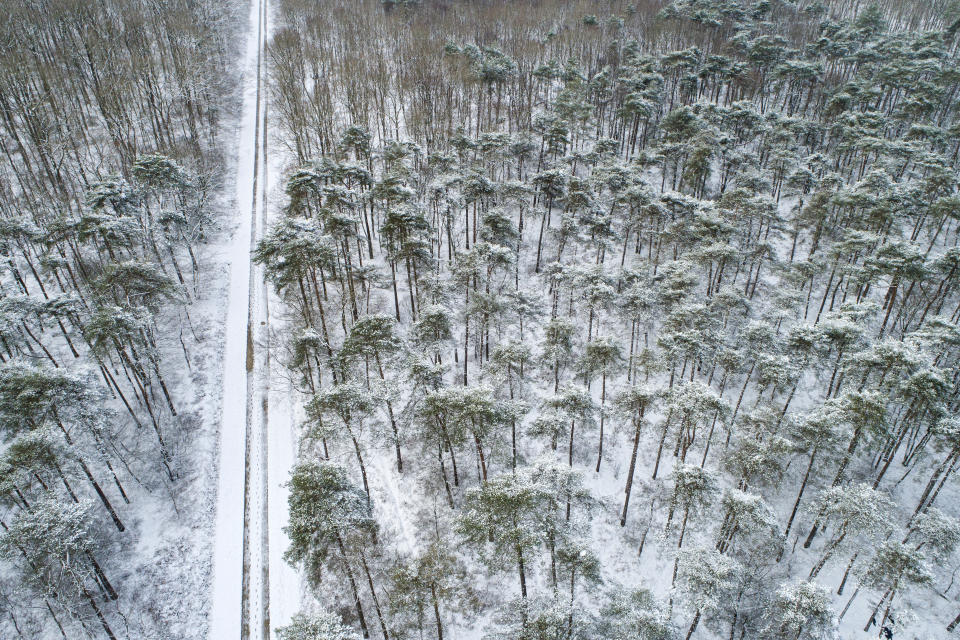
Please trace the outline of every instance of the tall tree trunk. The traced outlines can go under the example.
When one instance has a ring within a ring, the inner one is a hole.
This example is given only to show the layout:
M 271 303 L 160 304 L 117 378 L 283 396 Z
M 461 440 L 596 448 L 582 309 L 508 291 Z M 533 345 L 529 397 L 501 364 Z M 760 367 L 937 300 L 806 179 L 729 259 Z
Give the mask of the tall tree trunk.
M 361 549 L 360 554 L 361 561 L 371 594 L 380 625 L 384 640 L 389 640 L 389 634 L 383 615 L 370 572 L 365 556 L 365 555 Z
M 443 640 L 443 627 L 436 590 L 435 583 L 431 582 L 430 588 L 431 590 L 431 597 L 437 629 L 438 636 L 438 640 Z
M 625 526 L 629 503 L 631 495 L 633 482 L 638 454 L 639 441 L 641 436 L 644 407 L 641 406 L 638 420 L 636 421 L 634 442 L 626 482 L 624 503 L 620 521 L 621 527 Z
M 600 423 L 599 433 L 598 456 L 595 472 L 599 473 L 603 454 L 603 447 L 605 412 L 606 380 L 606 372 L 604 371 L 601 376 L 602 381 L 601 386 L 601 400 Z
M 369 638 L 370 636 L 366 622 L 359 593 L 355 579 L 352 572 L 343 542 L 338 531 L 336 537 L 339 549 L 348 579 L 354 598 L 354 602 L 359 624 L 360 624 L 362 632 L 364 638 Z

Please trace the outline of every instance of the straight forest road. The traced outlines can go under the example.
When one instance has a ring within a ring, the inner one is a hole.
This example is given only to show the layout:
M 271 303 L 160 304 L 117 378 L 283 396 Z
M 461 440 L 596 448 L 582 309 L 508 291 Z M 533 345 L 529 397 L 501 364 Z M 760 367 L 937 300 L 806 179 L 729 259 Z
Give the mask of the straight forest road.
M 268 170 L 268 131 L 265 46 L 269 35 L 267 0 L 252 0 L 243 69 L 242 108 L 237 137 L 236 209 L 237 226 L 229 243 L 230 281 L 226 324 L 217 508 L 213 557 L 213 578 L 208 635 L 209 640 L 269 640 L 272 626 L 287 622 L 300 599 L 297 574 L 281 560 L 286 544 L 286 489 L 284 485 L 294 460 L 295 438 L 286 395 L 276 408 L 271 406 L 271 340 L 269 306 L 270 293 L 261 268 L 252 262 L 253 249 L 268 227 L 270 176 L 279 172 Z M 282 596 L 271 602 L 271 592 Z

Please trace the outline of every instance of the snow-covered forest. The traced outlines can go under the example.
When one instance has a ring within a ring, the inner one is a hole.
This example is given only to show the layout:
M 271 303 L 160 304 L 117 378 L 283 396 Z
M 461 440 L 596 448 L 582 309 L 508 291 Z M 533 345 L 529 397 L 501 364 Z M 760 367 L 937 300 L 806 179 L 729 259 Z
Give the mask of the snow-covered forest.
M 222 309 L 216 305 L 223 288 L 224 261 L 207 246 L 231 227 L 222 201 L 232 137 L 237 48 L 231 35 L 244 29 L 245 10 L 236 2 L 120 0 L 4 1 L 0 28 L 0 615 L 0 638 L 137 639 L 198 637 L 205 627 L 216 475 Z
M 682 640 L 949 639 L 960 630 L 960 0 L 10 0 L 0 27 L 0 638 L 143 640 Z
M 287 560 L 299 566 L 310 597 L 280 638 L 630 638 L 944 638 L 960 608 L 956 467 L 960 458 L 960 248 L 957 5 L 943 2 L 759 1 L 321 2 L 277 0 L 268 57 L 271 114 L 289 158 L 279 213 L 255 254 L 283 301 L 284 362 L 302 392 L 302 440 L 290 487 Z

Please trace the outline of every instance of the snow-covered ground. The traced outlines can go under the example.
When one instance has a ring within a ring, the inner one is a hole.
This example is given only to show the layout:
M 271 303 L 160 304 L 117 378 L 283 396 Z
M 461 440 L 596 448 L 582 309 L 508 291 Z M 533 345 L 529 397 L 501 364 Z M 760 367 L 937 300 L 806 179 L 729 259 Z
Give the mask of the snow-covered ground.
M 285 549 L 286 493 L 284 486 L 295 456 L 295 427 L 288 410 L 288 391 L 282 379 L 272 379 L 268 291 L 261 269 L 251 264 L 252 249 L 267 224 L 272 177 L 279 174 L 279 165 L 268 152 L 269 137 L 263 48 L 269 36 L 268 11 L 266 0 L 251 1 L 243 75 L 243 105 L 236 137 L 237 156 L 234 230 L 229 245 L 230 276 L 223 364 L 224 368 L 216 528 L 214 544 L 214 568 L 208 638 L 269 637 L 272 626 L 288 621 L 299 600 L 299 585 L 295 571 L 285 565 L 281 557 Z
M 257 127 L 259 56 L 261 49 L 260 18 L 260 1 L 251 2 L 246 51 L 243 67 L 243 103 L 236 141 L 238 150 L 235 199 L 236 225 L 229 245 L 230 271 L 223 361 L 224 371 L 218 469 L 219 473 L 209 632 L 209 638 L 239 637 L 240 624 L 243 530 L 244 453 L 246 416 L 246 352 L 250 273 L 249 253 L 251 240 L 250 207 L 253 186 L 256 146 L 247 141 L 254 140 Z
M 223 411 L 221 420 L 219 475 L 209 638 L 270 638 L 272 628 L 288 621 L 299 604 L 299 582 L 296 572 L 282 561 L 286 545 L 287 490 L 284 486 L 295 457 L 295 425 L 290 413 L 289 387 L 272 366 L 268 288 L 261 269 L 251 264 L 252 249 L 268 223 L 272 186 L 280 172 L 279 159 L 268 153 L 270 139 L 266 95 L 266 67 L 263 51 L 270 34 L 266 0 L 254 0 L 250 5 L 246 55 L 243 64 L 243 107 L 236 136 L 237 154 L 235 209 L 237 224 L 229 244 L 230 277 L 223 364 Z
M 261 332 L 255 348 L 264 351 L 268 385 L 265 392 L 268 402 L 265 414 L 266 444 L 269 461 L 266 472 L 267 521 L 269 542 L 267 558 L 269 566 L 269 620 L 273 629 L 287 624 L 300 607 L 302 586 L 299 573 L 282 558 L 289 545 L 289 539 L 284 530 L 288 521 L 288 489 L 286 485 L 296 460 L 298 446 L 300 419 L 297 409 L 302 402 L 288 377 L 286 369 L 280 365 L 277 351 L 284 339 L 284 322 L 282 316 L 271 315 L 271 310 L 282 308 L 273 288 L 264 281 L 262 270 L 258 269 L 258 281 L 264 325 L 258 325 Z M 260 232 L 264 232 L 274 212 L 279 209 L 282 190 L 278 188 L 283 171 L 285 157 L 269 125 L 269 107 L 267 106 L 264 121 L 264 164 L 263 183 L 265 187 Z M 266 33 L 271 33 L 269 18 Z

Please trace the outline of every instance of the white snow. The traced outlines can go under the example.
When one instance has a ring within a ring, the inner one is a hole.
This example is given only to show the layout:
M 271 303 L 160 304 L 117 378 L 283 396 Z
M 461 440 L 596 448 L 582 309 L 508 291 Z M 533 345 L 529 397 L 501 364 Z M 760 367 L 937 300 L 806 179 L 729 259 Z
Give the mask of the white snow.
M 237 137 L 238 159 L 236 179 L 236 227 L 229 245 L 230 267 L 230 280 L 223 360 L 224 367 L 216 525 L 214 542 L 213 577 L 208 638 L 236 638 L 240 636 L 243 529 L 244 454 L 245 445 L 247 373 L 245 364 L 250 290 L 250 250 L 252 238 L 251 211 L 257 150 L 256 137 L 258 110 L 258 81 L 262 33 L 260 27 L 260 2 L 251 2 L 246 51 L 243 67 L 243 104 Z
M 251 253 L 260 235 L 266 231 L 275 177 L 282 173 L 282 156 L 269 153 L 270 142 L 265 61 L 261 53 L 270 33 L 266 0 L 251 1 L 243 84 L 243 108 L 237 136 L 238 155 L 236 181 L 237 226 L 230 243 L 230 290 L 226 329 L 218 499 L 209 639 L 244 637 L 269 638 L 273 628 L 287 624 L 301 602 L 299 574 L 282 560 L 289 541 L 283 530 L 287 522 L 287 478 L 296 458 L 297 426 L 291 409 L 293 389 L 276 368 L 269 308 L 273 296 L 260 268 L 251 264 Z
M 267 557 L 269 564 L 269 619 L 272 628 L 285 626 L 300 608 L 301 596 L 301 582 L 299 573 L 282 558 L 289 545 L 289 539 L 284 530 L 288 522 L 288 491 L 286 484 L 297 457 L 300 417 L 295 409 L 303 404 L 287 375 L 287 370 L 278 360 L 277 347 L 284 344 L 285 324 L 282 317 L 274 317 L 269 311 L 283 308 L 272 286 L 264 280 L 262 270 L 258 268 L 257 286 L 261 288 L 262 318 L 257 321 L 266 355 L 268 409 L 267 414 L 267 450 L 269 461 L 266 475 L 269 552 Z M 285 156 L 269 125 L 269 106 L 263 122 L 265 161 L 263 165 L 262 183 L 265 189 L 266 201 L 262 197 L 261 235 L 267 231 L 272 212 L 279 206 L 282 190 L 278 189 L 279 177 L 283 175 Z M 264 39 L 270 38 L 272 21 L 268 12 Z

